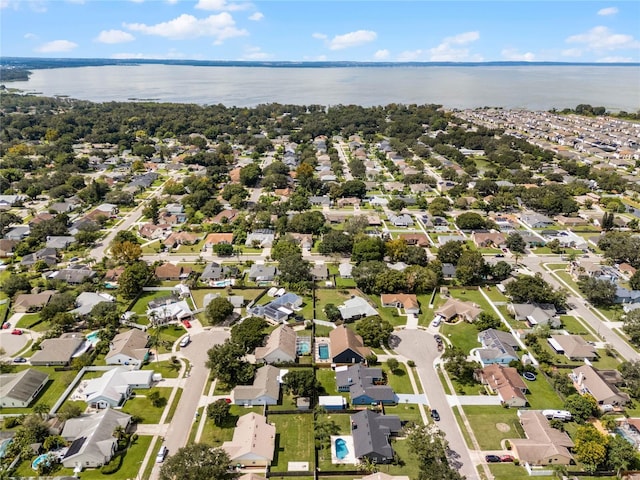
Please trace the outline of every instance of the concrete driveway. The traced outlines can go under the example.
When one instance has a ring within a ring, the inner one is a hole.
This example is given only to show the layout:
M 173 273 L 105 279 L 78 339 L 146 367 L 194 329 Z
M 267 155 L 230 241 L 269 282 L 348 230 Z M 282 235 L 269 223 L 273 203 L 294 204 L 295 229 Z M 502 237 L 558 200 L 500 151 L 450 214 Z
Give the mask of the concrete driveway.
M 209 375 L 209 370 L 205 365 L 208 358 L 207 352 L 212 346 L 223 343 L 230 336 L 229 331 L 215 328 L 198 333 L 191 333 L 191 342 L 188 347 L 181 349 L 180 352 L 184 358 L 188 359 L 192 366 L 189 375 L 186 379 L 182 395 L 171 423 L 167 430 L 163 444 L 168 448 L 169 456 L 176 453 L 178 449 L 186 445 L 191 429 L 197 408 Z M 158 479 L 160 464 L 155 464 L 150 479 Z
M 454 461 L 459 472 L 469 480 L 479 480 L 479 475 L 471 459 L 471 455 L 465 443 L 438 376 L 434 368 L 434 361 L 438 356 L 437 345 L 432 334 L 421 330 L 398 330 L 394 334 L 400 342 L 394 349 L 397 353 L 415 362 L 417 372 L 428 395 L 431 409 L 438 409 L 441 419 L 437 424 L 441 430 L 445 432 L 451 452 L 450 456 Z
M 23 349 L 27 344 L 31 338 L 31 334 L 29 332 L 24 330 L 22 335 L 12 335 L 11 332 L 13 329 L 13 322 L 11 327 L 5 330 L 0 330 L 0 346 L 5 352 L 5 354 L 1 356 L 5 359 L 12 357 Z

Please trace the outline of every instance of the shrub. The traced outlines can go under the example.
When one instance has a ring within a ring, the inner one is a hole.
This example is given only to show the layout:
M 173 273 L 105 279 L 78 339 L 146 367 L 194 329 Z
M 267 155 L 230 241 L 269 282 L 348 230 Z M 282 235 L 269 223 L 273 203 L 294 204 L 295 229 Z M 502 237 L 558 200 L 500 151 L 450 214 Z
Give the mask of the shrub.
M 124 456 L 123 454 L 119 454 L 114 457 L 111 460 L 108 464 L 102 466 L 100 470 L 102 474 L 109 475 L 113 474 L 118 472 L 121 467 L 123 462 Z

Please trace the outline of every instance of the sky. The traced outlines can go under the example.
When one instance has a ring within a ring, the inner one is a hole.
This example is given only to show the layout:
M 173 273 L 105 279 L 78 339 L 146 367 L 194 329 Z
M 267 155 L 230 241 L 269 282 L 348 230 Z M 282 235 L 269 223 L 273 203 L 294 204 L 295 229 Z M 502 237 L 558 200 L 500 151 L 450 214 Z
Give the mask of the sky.
M 465 62 L 501 61 L 614 62 L 640 62 L 640 2 L 632 0 L 614 2 L 578 1 L 434 1 L 262 0 L 250 2 L 221 0 L 0 0 L 0 56 L 67 58 L 128 58 L 267 61 L 373 61 L 396 62 L 408 61 Z

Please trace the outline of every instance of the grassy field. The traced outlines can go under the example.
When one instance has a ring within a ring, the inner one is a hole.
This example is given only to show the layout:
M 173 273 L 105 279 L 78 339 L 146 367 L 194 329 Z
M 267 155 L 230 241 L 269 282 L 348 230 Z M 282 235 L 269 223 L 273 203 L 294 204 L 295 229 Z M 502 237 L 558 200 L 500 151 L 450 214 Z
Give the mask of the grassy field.
M 381 366 L 384 372 L 386 373 L 388 385 L 392 387 L 395 393 L 414 393 L 413 388 L 411 384 L 409 376 L 404 365 L 400 364 L 397 369 L 393 372 L 391 372 L 388 366 L 384 362 Z
M 509 409 L 498 406 L 464 406 L 463 409 L 471 425 L 481 449 L 486 450 L 496 450 L 501 449 L 501 441 L 510 438 L 524 438 L 523 430 L 518 421 L 517 409 Z M 507 430 L 506 426 L 509 426 L 508 431 L 503 431 L 498 428 L 500 425 L 503 430 Z
M 527 395 L 527 399 L 532 409 L 561 409 L 563 406 L 563 402 L 556 392 L 543 375 L 538 375 L 536 381 L 529 381 L 525 380 L 525 383 L 529 389 L 530 393 Z
M 161 387 L 154 387 L 154 388 L 136 391 L 137 395 L 133 398 L 128 400 L 122 408 L 122 412 L 140 417 L 143 420 L 139 423 L 150 424 L 157 424 L 159 421 L 165 407 L 155 407 L 148 397 L 152 392 L 157 391 L 161 396 L 168 400 L 171 392 L 171 388 Z
M 314 451 L 313 414 L 287 414 L 285 415 L 270 415 L 268 419 L 270 423 L 274 424 L 276 428 L 276 445 L 274 459 L 271 465 L 271 471 L 288 471 L 288 462 L 297 461 L 304 461 L 309 462 L 309 468 L 314 469 Z
M 327 320 L 324 310 L 325 305 L 330 304 L 337 306 L 341 305 L 353 295 L 356 295 L 355 290 L 347 289 L 316 289 L 316 319 Z M 310 313 L 312 314 L 312 301 L 307 302 L 311 305 Z M 304 318 L 311 318 L 311 314 L 309 317 L 305 316 Z
M 156 373 L 160 373 L 163 378 L 177 378 L 179 374 L 180 367 L 180 363 L 174 364 L 169 360 L 157 362 L 153 361 L 142 366 L 142 370 L 152 370 Z
M 337 395 L 339 394 L 336 387 L 335 376 L 335 372 L 328 368 L 324 368 L 316 370 L 316 378 L 320 383 L 326 395 Z
M 456 346 L 461 348 L 468 354 L 471 349 L 481 347 L 477 339 L 478 331 L 476 327 L 466 322 L 463 321 L 456 324 L 448 324 L 444 323 L 441 328 L 441 332 L 445 336 Z
M 169 291 L 155 291 L 151 292 L 143 292 L 137 300 L 131 309 L 131 311 L 135 312 L 138 316 L 146 315 L 146 313 L 149 301 L 158 298 L 167 296 L 172 293 Z
M 163 326 L 159 328 L 158 334 L 160 345 L 158 349 L 159 353 L 169 353 L 173 344 L 176 340 L 188 331 L 181 325 L 174 325 Z M 150 328 L 147 333 L 154 339 L 157 331 L 156 328 Z

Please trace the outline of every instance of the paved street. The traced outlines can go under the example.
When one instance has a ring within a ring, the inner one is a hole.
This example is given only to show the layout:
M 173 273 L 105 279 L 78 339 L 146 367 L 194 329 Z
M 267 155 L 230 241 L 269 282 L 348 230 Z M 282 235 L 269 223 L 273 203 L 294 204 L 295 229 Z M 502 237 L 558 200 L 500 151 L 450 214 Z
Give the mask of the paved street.
M 396 352 L 415 362 L 418 374 L 426 391 L 432 409 L 438 409 L 441 419 L 438 425 L 445 433 L 451 449 L 459 455 L 457 461 L 461 463 L 459 470 L 469 480 L 479 479 L 479 475 L 471 459 L 471 454 L 466 445 L 443 388 L 434 367 L 434 362 L 438 356 L 437 346 L 432 334 L 422 330 L 399 330 L 394 333 L 401 341 L 395 349 Z
M 185 386 L 173 419 L 167 430 L 164 442 L 168 449 L 170 456 L 187 443 L 197 408 L 209 375 L 209 370 L 205 365 L 207 358 L 207 351 L 214 345 L 223 343 L 229 336 L 229 332 L 221 329 L 212 329 L 197 333 L 191 333 L 191 344 L 180 351 L 183 357 L 191 362 L 191 368 L 190 373 L 185 382 Z M 155 464 L 151 476 L 152 480 L 158 478 L 160 464 Z

